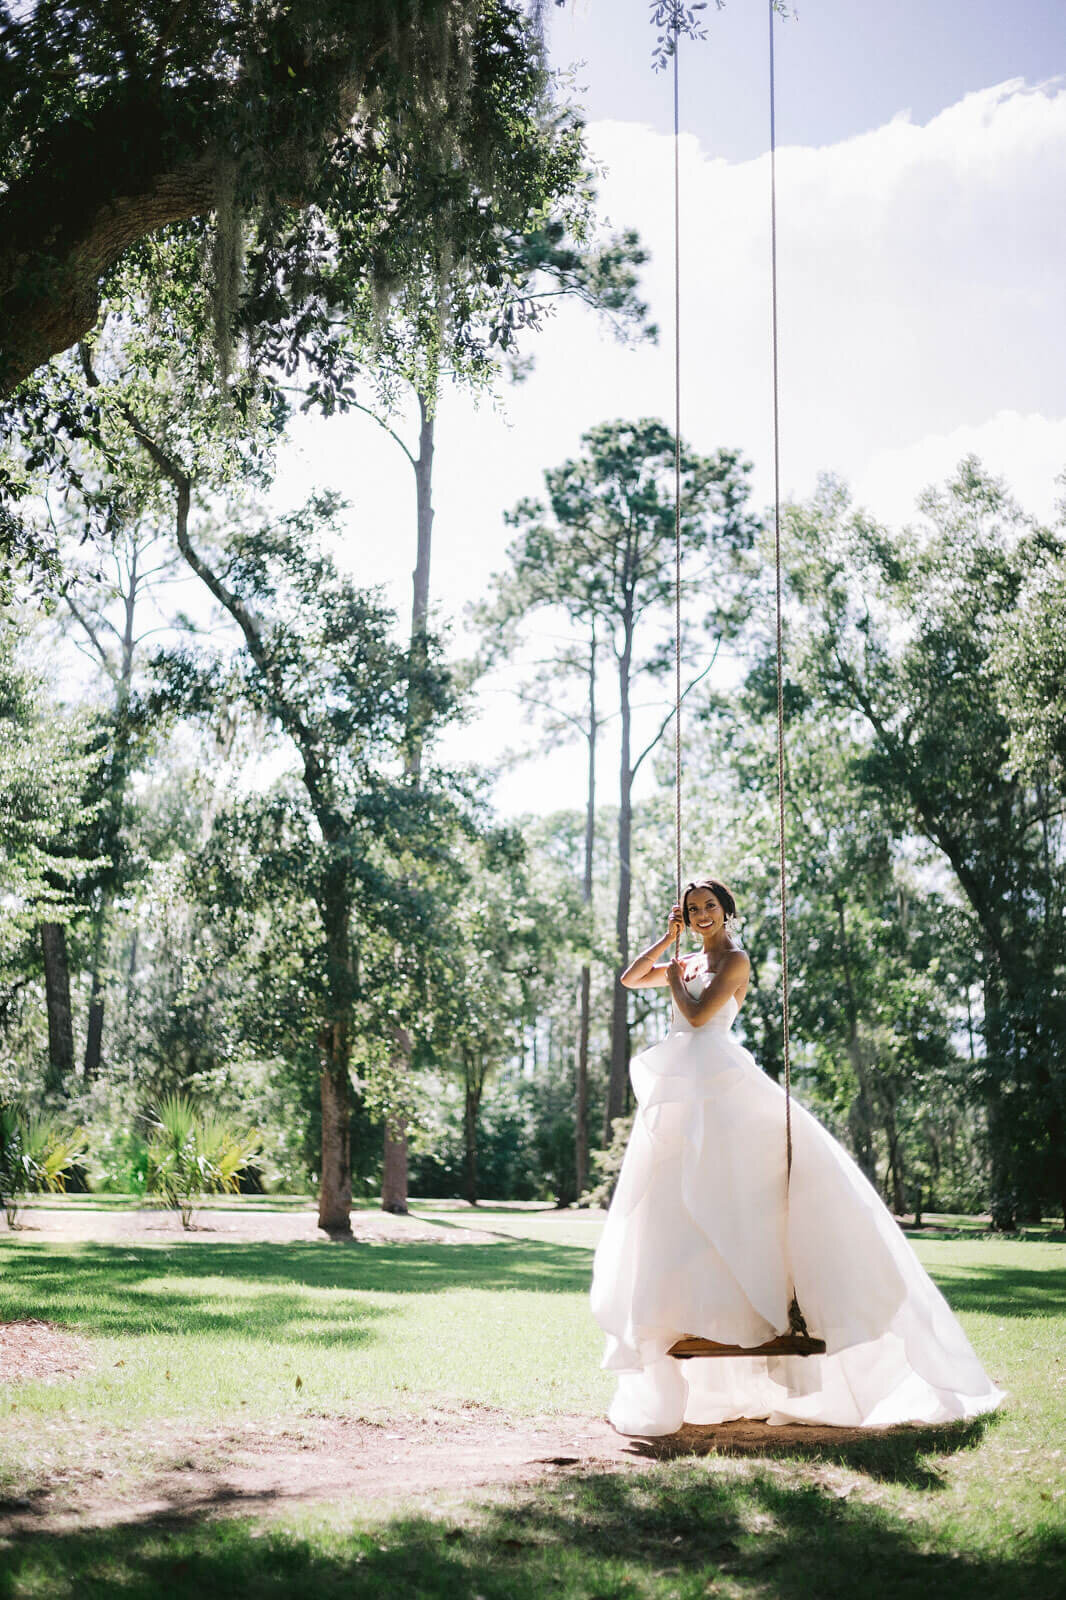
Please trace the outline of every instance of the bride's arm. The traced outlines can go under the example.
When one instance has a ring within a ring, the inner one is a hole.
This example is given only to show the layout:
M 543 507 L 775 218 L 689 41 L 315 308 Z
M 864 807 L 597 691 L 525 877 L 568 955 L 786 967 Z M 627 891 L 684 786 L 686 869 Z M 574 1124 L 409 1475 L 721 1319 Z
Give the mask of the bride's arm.
M 747 975 L 750 965 L 747 955 L 741 951 L 731 951 L 699 998 L 694 998 L 685 986 L 680 963 L 672 960 L 666 970 L 673 998 L 678 1009 L 694 1027 L 702 1026 L 729 1001 Z
M 683 928 L 680 906 L 676 905 L 671 910 L 667 933 L 659 940 L 640 953 L 621 975 L 620 981 L 626 988 L 634 988 L 666 985 L 668 981 L 666 964 L 656 965 L 657 959 L 676 939 Z

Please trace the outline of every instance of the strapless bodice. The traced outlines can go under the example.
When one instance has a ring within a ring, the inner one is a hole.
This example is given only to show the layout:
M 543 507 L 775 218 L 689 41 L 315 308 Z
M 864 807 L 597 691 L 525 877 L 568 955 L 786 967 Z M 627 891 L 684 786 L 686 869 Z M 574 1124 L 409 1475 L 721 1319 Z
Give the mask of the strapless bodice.
M 671 1008 L 671 1031 L 701 1031 L 708 1029 L 729 1031 L 740 1009 L 734 995 L 698 1029 L 680 1013 L 675 1003 Z M 697 957 L 699 964 L 693 969 L 690 961 L 690 974 L 685 978 L 686 987 L 693 998 L 699 998 L 711 981 L 713 974 L 706 965 L 707 957 Z

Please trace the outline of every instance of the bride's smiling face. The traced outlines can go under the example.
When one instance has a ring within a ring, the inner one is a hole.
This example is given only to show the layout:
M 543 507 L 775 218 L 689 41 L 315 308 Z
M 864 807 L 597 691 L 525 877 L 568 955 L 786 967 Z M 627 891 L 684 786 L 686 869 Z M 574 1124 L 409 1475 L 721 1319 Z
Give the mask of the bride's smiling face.
M 725 912 L 713 891 L 698 886 L 689 892 L 685 905 L 690 928 L 700 936 L 717 934 L 723 929 L 725 921 Z

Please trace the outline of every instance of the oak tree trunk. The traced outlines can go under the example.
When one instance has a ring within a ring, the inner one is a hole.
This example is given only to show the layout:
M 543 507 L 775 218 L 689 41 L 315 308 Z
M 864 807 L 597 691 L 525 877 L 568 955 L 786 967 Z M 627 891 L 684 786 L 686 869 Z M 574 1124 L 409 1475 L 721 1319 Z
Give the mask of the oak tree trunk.
M 319 1033 L 322 1062 L 320 1085 L 322 1122 L 322 1138 L 318 1225 L 334 1237 L 350 1235 L 351 1183 L 351 1019 L 355 977 L 350 937 L 351 909 L 346 863 L 341 857 L 328 867 L 318 905 L 325 935 L 329 1014 Z
M 334 1237 L 350 1236 L 351 1185 L 349 1048 L 345 1023 L 338 1021 L 323 1028 L 320 1037 L 322 1064 L 320 1077 L 321 1131 L 321 1167 L 319 1193 L 318 1226 Z

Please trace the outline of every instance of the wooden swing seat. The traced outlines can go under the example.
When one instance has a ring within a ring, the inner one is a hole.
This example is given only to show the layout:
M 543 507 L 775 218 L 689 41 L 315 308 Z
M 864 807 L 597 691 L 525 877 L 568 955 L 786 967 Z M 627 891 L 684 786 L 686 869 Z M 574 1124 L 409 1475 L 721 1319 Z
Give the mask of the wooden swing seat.
M 686 1337 L 679 1340 L 669 1349 L 668 1355 L 677 1359 L 685 1359 L 716 1357 L 784 1356 L 788 1355 L 806 1357 L 824 1354 L 826 1350 L 826 1341 L 805 1334 L 789 1333 L 776 1336 L 756 1347 L 745 1347 L 717 1342 L 697 1337 Z

